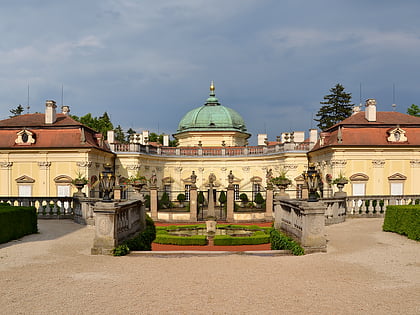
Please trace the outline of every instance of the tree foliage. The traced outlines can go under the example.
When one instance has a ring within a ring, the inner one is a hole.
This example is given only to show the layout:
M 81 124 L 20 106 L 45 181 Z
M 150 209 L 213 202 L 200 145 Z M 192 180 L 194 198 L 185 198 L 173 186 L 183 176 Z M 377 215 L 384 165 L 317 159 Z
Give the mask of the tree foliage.
M 319 103 L 323 105 L 315 115 L 320 118 L 314 120 L 318 122 L 317 126 L 322 130 L 325 130 L 348 117 L 352 115 L 352 108 L 354 104 L 351 103 L 351 93 L 345 93 L 344 88 L 341 84 L 337 84 L 329 90 L 332 93 L 323 97 L 325 101 Z
M 16 116 L 21 115 L 24 111 L 24 109 L 22 105 L 20 104 L 15 108 L 17 109 L 11 109 L 10 112 L 12 115 L 8 117 L 12 118 Z
M 115 135 L 115 140 L 121 143 L 125 143 L 126 141 L 125 135 L 123 130 L 121 126 L 119 125 L 114 129 Z
M 112 130 L 114 129 L 113 125 L 106 111 L 102 116 L 98 117 L 93 117 L 91 113 L 89 113 L 81 117 L 75 116 L 76 115 L 71 115 L 72 118 L 100 133 L 103 135 L 104 139 L 106 139 L 107 135 L 107 131 Z
M 420 117 L 420 109 L 418 105 L 412 104 L 407 110 L 407 114 L 418 117 Z

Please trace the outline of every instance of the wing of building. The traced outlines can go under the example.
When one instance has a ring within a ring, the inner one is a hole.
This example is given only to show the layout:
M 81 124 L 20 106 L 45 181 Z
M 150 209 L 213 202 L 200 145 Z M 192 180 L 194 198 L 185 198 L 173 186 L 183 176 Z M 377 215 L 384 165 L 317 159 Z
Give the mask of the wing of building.
M 412 195 L 420 193 L 420 118 L 396 112 L 377 112 L 376 107 L 376 100 L 370 99 L 366 101 L 365 112 L 357 108 L 353 115 L 321 133 L 318 141 L 308 154 L 309 160 L 315 163 L 324 175 L 330 178 L 336 178 L 342 175 L 349 179 L 349 184 L 344 188 L 348 195 Z
M 71 196 L 74 188 L 71 184 L 72 180 L 80 175 L 87 178 L 94 185 L 99 177 L 99 173 L 103 170 L 102 165 L 106 163 L 113 163 L 115 155 L 104 142 L 102 135 L 71 118 L 68 114 L 68 106 L 63 106 L 64 113 L 56 113 L 56 105 L 54 101 L 46 101 L 45 113 L 26 114 L 0 121 L 0 196 Z

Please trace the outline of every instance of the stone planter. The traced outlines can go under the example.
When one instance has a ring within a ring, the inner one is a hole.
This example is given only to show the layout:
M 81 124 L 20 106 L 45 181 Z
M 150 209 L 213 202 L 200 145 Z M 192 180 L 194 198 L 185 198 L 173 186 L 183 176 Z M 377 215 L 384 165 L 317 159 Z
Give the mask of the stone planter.
M 73 181 L 73 185 L 77 188 L 78 191 L 75 194 L 75 195 L 80 196 L 85 196 L 85 195 L 82 191 L 82 190 L 86 184 L 86 181 L 82 179 L 77 179 Z
M 334 193 L 334 197 L 338 197 L 338 198 L 342 197 L 346 197 L 347 196 L 346 192 L 343 192 L 343 190 L 344 186 L 349 182 L 345 179 L 343 179 L 336 182 L 336 185 L 339 190 L 339 191 Z

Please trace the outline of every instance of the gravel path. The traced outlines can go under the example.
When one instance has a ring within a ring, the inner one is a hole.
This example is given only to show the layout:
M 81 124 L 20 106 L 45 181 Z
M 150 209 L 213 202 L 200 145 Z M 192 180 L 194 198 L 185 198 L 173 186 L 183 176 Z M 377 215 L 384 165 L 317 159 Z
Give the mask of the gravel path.
M 420 244 L 401 236 L 381 231 L 382 219 L 353 219 L 341 224 L 327 227 L 328 252 L 297 257 L 290 256 L 268 257 L 235 255 L 215 257 L 150 257 L 128 256 L 123 257 L 91 256 L 90 251 L 94 232 L 92 227 L 81 226 L 68 221 L 39 221 L 40 234 L 32 235 L 0 246 L 0 314 L 199 314 L 420 314 Z

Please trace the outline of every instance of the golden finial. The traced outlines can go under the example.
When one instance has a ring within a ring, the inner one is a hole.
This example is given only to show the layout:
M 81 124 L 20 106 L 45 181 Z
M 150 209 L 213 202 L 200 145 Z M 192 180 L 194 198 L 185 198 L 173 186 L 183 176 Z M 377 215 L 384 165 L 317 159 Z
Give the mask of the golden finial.
M 210 91 L 214 91 L 215 89 L 214 82 L 212 79 L 210 86 Z

